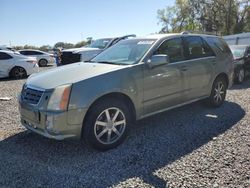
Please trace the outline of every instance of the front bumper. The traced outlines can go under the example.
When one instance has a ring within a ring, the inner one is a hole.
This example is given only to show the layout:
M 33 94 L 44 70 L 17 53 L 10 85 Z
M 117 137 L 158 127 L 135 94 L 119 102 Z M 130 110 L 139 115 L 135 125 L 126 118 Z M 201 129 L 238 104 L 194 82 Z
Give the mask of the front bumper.
M 86 113 L 86 109 L 81 109 L 65 111 L 61 112 L 51 112 L 40 110 L 35 107 L 28 104 L 22 103 L 19 99 L 19 108 L 21 119 L 21 124 L 29 130 L 45 137 L 57 140 L 72 139 L 81 139 L 82 125 L 83 119 Z

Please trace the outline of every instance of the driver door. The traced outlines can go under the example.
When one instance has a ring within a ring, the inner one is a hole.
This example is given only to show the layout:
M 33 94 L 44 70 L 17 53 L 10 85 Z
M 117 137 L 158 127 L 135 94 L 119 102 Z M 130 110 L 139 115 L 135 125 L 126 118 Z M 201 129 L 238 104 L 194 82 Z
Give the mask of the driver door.
M 185 67 L 181 66 L 185 63 L 184 52 L 182 43 L 182 39 L 180 38 L 169 39 L 163 42 L 159 47 L 154 53 L 154 55 L 163 54 L 168 55 L 169 59 L 169 64 L 165 64 L 163 65 L 150 68 L 147 66 L 145 66 L 144 71 L 144 94 L 143 99 L 144 111 L 144 115 L 150 114 L 179 104 L 184 102 L 184 92 L 185 88 L 183 78 L 183 71 L 185 71 Z

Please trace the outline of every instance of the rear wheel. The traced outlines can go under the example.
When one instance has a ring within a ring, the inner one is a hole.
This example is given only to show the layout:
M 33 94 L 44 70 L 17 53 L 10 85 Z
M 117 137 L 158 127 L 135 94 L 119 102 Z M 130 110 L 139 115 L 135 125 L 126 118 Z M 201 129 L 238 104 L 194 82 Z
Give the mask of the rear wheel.
M 222 105 L 224 103 L 226 95 L 227 87 L 227 83 L 225 79 L 226 78 L 220 77 L 216 78 L 216 79 L 213 84 L 211 93 L 209 98 L 208 99 L 209 104 L 214 107 L 218 107 Z
M 101 101 L 97 103 L 92 107 L 88 113 L 85 121 L 83 127 L 83 136 L 86 142 L 92 146 L 96 149 L 101 150 L 106 150 L 114 148 L 123 142 L 126 137 L 128 131 L 128 127 L 131 121 L 131 117 L 128 108 L 124 103 L 119 101 L 116 99 L 107 99 Z
M 39 64 L 40 67 L 44 67 L 47 66 L 48 62 L 47 60 L 43 59 L 41 59 L 38 64 Z
M 15 67 L 10 71 L 10 75 L 12 78 L 19 79 L 27 77 L 27 75 L 26 70 L 22 67 Z
M 245 77 L 245 71 L 243 67 L 239 68 L 239 69 L 236 74 L 236 78 L 235 79 L 236 83 L 240 84 L 244 81 Z

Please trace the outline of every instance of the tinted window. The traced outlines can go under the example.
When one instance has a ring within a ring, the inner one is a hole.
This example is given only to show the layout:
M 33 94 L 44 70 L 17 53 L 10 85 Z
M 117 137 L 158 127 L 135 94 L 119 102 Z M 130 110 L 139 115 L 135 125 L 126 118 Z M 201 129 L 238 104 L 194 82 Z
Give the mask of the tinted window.
M 154 54 L 164 54 L 168 55 L 170 62 L 170 63 L 175 62 L 181 61 L 185 59 L 184 57 L 183 50 L 182 40 L 181 38 L 177 38 L 175 39 L 171 39 L 166 41 L 161 44 L 159 48 L 158 48 Z
M 208 45 L 201 37 L 191 36 L 189 37 L 185 37 L 184 40 L 185 55 L 187 58 L 188 59 L 193 59 L 206 57 L 210 56 L 214 56 L 214 54 L 210 47 Z
M 19 51 L 19 53 L 23 55 L 27 55 L 27 51 Z
M 0 60 L 5 60 L 13 58 L 12 57 L 11 55 L 10 57 L 10 55 L 3 52 L 0 52 Z
M 43 53 L 36 51 L 21 51 L 20 53 L 24 55 L 42 55 Z

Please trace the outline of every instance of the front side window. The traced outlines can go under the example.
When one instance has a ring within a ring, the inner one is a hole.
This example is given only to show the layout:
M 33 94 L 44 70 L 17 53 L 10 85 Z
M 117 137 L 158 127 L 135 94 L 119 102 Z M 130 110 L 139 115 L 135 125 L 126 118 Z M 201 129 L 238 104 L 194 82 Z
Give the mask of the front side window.
M 7 60 L 12 58 L 13 57 L 8 54 L 3 52 L 0 52 L 0 60 Z
M 181 38 L 177 38 L 175 39 L 171 39 L 167 40 L 161 44 L 159 48 L 155 51 L 154 55 L 163 54 L 168 55 L 170 63 L 181 61 L 185 60 L 183 50 L 182 40 Z
M 187 59 L 193 59 L 206 57 L 213 56 L 214 54 L 213 52 L 206 42 L 201 39 L 203 38 L 196 36 L 191 36 L 187 37 L 184 37 L 185 57 L 186 55 Z
M 148 51 L 150 47 L 154 44 L 155 40 L 151 39 L 133 39 L 129 40 L 125 40 L 118 43 L 112 46 L 98 55 L 90 61 L 101 63 L 118 64 L 131 65 L 129 64 L 134 64 L 140 61 L 144 54 Z

